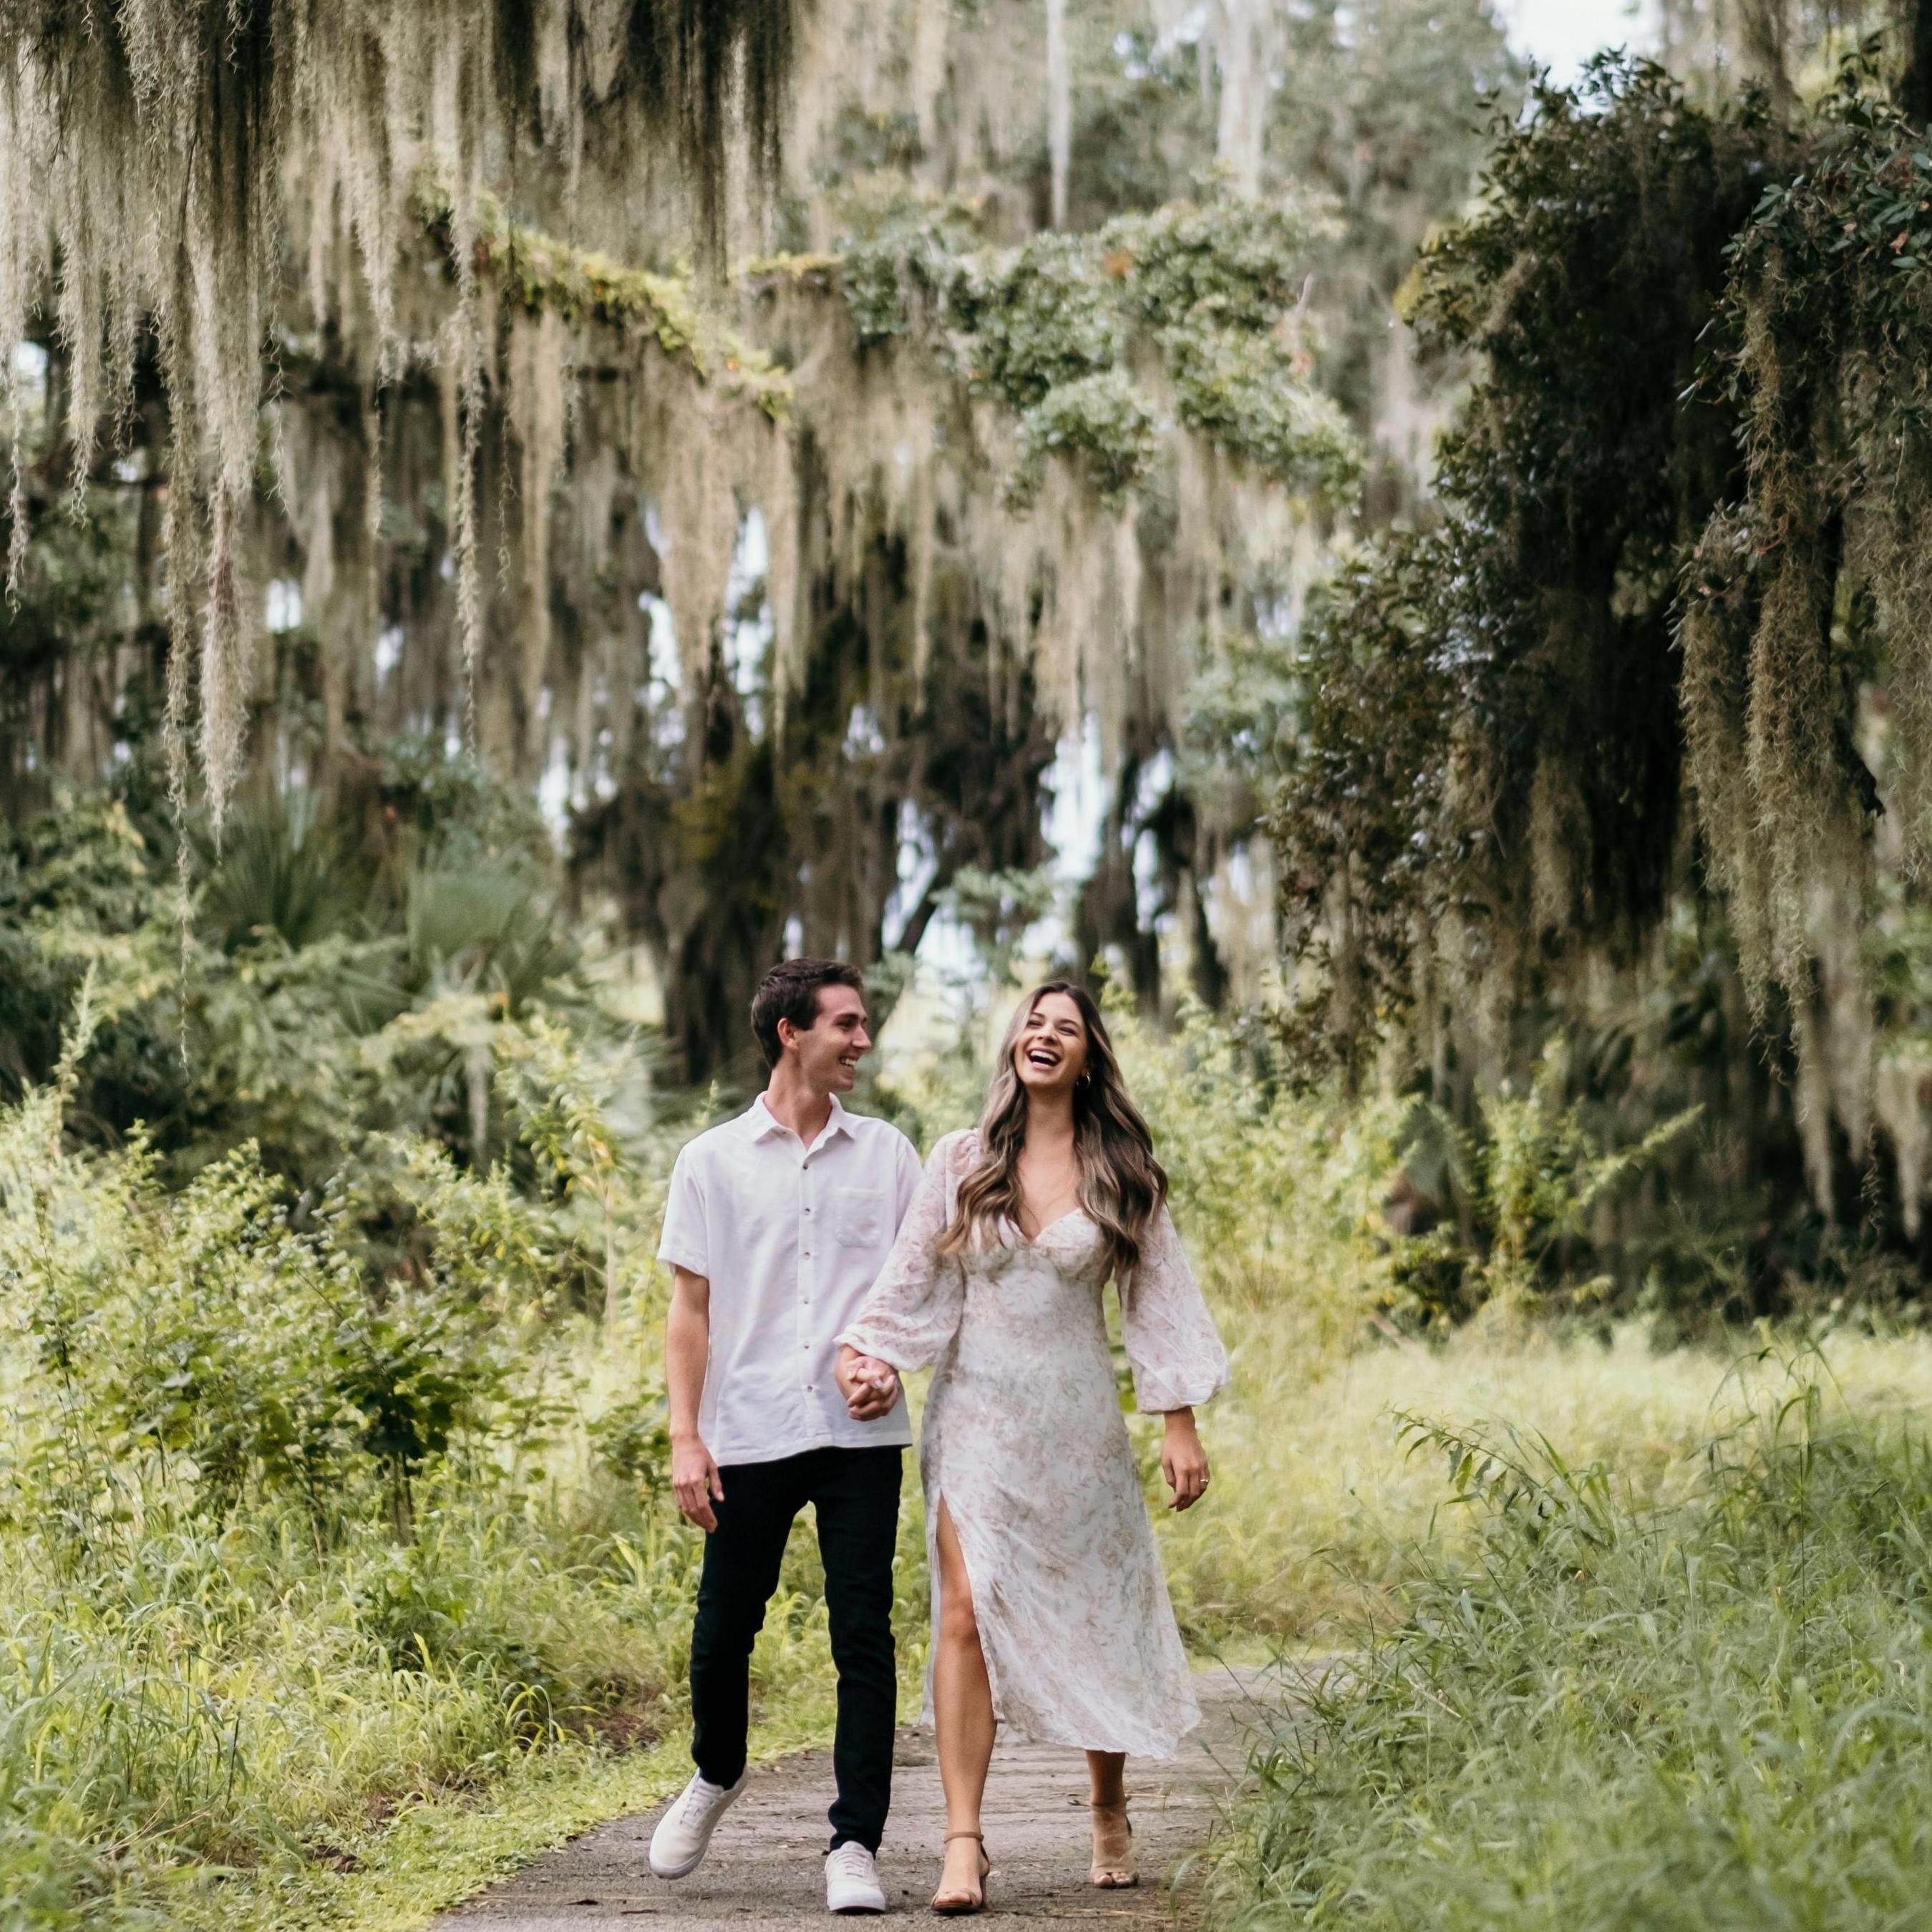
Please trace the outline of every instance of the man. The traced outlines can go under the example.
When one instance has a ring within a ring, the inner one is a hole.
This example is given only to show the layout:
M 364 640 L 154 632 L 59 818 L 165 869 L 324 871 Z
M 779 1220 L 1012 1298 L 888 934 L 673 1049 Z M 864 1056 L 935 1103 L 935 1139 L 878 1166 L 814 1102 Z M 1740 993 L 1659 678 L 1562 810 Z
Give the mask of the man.
M 838 1678 L 832 1833 L 825 1866 L 827 1908 L 841 1912 L 884 1911 L 874 1862 L 889 1805 L 897 1686 L 890 1616 L 902 1453 L 911 1436 L 897 1386 L 884 1378 L 842 1390 L 835 1374 L 836 1345 L 884 1264 L 921 1175 L 912 1144 L 888 1123 L 850 1113 L 839 1103 L 870 1045 L 860 974 L 844 962 L 798 959 L 773 968 L 754 996 L 751 1023 L 770 1070 L 768 1085 L 746 1112 L 688 1143 L 674 1167 L 658 1256 L 675 1271 L 665 1348 L 674 1489 L 680 1510 L 707 1533 L 690 1659 L 695 1775 L 656 1826 L 649 1854 L 654 1873 L 672 1879 L 694 1870 L 746 1776 L 748 1661 L 794 1519 L 806 1502 L 813 1505 L 825 1575 L 831 1646 Z

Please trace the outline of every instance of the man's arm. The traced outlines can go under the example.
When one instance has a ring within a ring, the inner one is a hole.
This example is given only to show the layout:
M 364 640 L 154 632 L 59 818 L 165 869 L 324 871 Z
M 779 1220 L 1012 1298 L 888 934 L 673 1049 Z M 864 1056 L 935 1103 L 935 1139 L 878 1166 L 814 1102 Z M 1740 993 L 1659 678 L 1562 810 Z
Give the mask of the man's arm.
M 722 1501 L 724 1494 L 719 1472 L 699 1432 L 698 1417 L 710 1350 L 710 1280 L 676 1266 L 666 1328 L 665 1370 L 671 1450 L 672 1485 L 680 1509 L 688 1519 L 709 1532 L 717 1528 L 712 1500 Z

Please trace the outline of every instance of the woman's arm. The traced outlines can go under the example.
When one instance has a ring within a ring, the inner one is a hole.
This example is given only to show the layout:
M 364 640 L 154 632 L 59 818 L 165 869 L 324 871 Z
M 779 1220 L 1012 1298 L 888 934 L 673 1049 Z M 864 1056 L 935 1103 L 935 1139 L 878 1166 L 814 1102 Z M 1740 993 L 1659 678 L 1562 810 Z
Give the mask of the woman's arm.
M 885 1266 L 852 1324 L 842 1334 L 836 1373 L 851 1412 L 861 1420 L 886 1412 L 897 1396 L 897 1372 L 925 1366 L 944 1352 L 957 1330 L 964 1300 L 963 1274 L 956 1261 L 938 1256 L 938 1246 L 952 1210 L 958 1145 L 966 1136 L 954 1134 L 937 1144 Z
M 1226 1387 L 1228 1376 L 1228 1358 L 1165 1203 L 1150 1220 L 1142 1234 L 1139 1261 L 1120 1282 L 1123 1342 L 1133 1372 L 1138 1408 L 1144 1413 L 1190 1413 Z

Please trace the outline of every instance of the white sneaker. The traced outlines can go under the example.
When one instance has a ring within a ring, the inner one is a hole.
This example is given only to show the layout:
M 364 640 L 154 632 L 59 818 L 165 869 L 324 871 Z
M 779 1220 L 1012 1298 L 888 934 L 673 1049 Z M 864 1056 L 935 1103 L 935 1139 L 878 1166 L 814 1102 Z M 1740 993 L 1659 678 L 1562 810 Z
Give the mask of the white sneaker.
M 829 1912 L 842 1914 L 881 1913 L 886 1910 L 886 1898 L 878 1877 L 874 1854 L 861 1844 L 849 1840 L 829 1853 L 825 1862 L 826 1906 Z
M 653 1832 L 649 1851 L 649 1866 L 657 1876 L 670 1880 L 683 1877 L 694 1870 L 704 1858 L 712 1833 L 724 1813 L 745 1789 L 748 1772 L 729 1788 L 720 1787 L 696 1774 L 662 1816 Z

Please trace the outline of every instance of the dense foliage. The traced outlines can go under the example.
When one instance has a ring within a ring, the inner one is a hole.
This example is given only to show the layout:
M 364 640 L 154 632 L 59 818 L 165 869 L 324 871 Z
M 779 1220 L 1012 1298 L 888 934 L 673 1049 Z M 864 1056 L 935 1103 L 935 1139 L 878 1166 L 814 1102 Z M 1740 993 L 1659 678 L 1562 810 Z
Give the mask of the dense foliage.
M 51 1078 L 76 997 L 91 983 L 99 1032 L 69 1094 L 69 1131 L 111 1144 L 139 1130 L 177 1180 L 247 1141 L 313 1200 L 348 1161 L 366 1156 L 371 1173 L 393 1166 L 386 1135 L 431 1132 L 481 1168 L 515 1131 L 489 1075 L 491 1042 L 500 1030 L 590 1016 L 578 944 L 558 928 L 555 864 L 545 829 L 528 806 L 469 765 L 406 746 L 395 748 L 366 822 L 344 820 L 298 793 L 237 813 L 220 865 L 203 867 L 194 899 L 184 911 L 172 824 L 137 766 L 119 793 L 62 800 L 61 808 L 14 829 L 0 854 L 5 975 L 0 988 L 0 1075 L 13 1090 Z M 622 1037 L 614 1027 L 589 1025 L 584 1039 L 607 1063 Z M 642 1065 L 620 1076 L 634 1112 L 641 1096 Z
M 1302 700 L 1275 818 L 1298 1003 L 1292 1031 L 1306 1058 L 1358 1078 L 1392 1040 L 1398 1065 L 1466 1120 L 1483 1088 L 1526 1068 L 1555 1028 L 1572 1036 L 1574 1091 L 1622 1110 L 1626 1132 L 1694 1100 L 1710 1118 L 1674 1171 L 1691 1198 L 1758 1200 L 1724 1235 L 1750 1274 L 1776 1246 L 1833 1238 L 1915 1249 L 1922 1226 L 1918 824 L 1924 813 L 1922 467 L 1923 140 L 1883 95 L 1869 50 L 1816 110 L 1782 118 L 1759 96 L 1701 106 L 1658 68 L 1600 63 L 1584 101 L 1548 92 L 1498 141 L 1480 210 L 1426 249 L 1407 299 L 1426 338 L 1477 356 L 1478 375 L 1443 453 L 1440 526 L 1375 544 L 1326 587 L 1292 656 Z
M 1707 115 L 1658 70 L 1603 68 L 1593 105 L 1546 92 L 1531 118 L 1498 142 L 1483 212 L 1426 251 L 1411 302 L 1418 326 L 1444 344 L 1479 354 L 1481 372 L 1442 458 L 1445 523 L 1425 538 L 1400 536 L 1337 578 L 1301 640 L 1301 672 L 1310 707 L 1286 778 L 1277 824 L 1297 935 L 1327 966 L 1331 994 L 1324 1033 L 1346 1059 L 1387 1022 L 1419 1005 L 1426 1039 L 1452 1001 L 1492 1030 L 1542 970 L 1599 947 L 1627 953 L 1656 922 L 1675 878 L 1682 758 L 1673 632 L 1676 565 L 1736 473 L 1733 418 L 1694 394 L 1703 333 L 1724 283 L 1726 247 L 1764 190 L 1779 136 L 1762 115 Z
M 379 1802 L 506 1774 L 534 1747 L 647 1727 L 674 1673 L 670 1628 L 691 1554 L 644 1507 L 660 1477 L 649 1386 L 628 1376 L 587 1438 L 581 1410 L 592 1356 L 573 1358 L 560 1319 L 581 1263 L 566 1197 L 586 1193 L 610 1208 L 606 1127 L 578 1063 L 541 1028 L 498 1058 L 499 1081 L 525 1102 L 521 1148 L 553 1178 L 556 1205 L 514 1182 L 512 1162 L 467 1172 L 430 1142 L 399 1143 L 391 1184 L 410 1218 L 410 1260 L 386 1266 L 367 1258 L 367 1202 L 350 1188 L 300 1202 L 244 1147 L 172 1192 L 143 1139 L 107 1154 L 74 1147 L 62 1132 L 98 1020 L 91 978 L 56 1078 L 0 1115 L 0 1261 L 9 1285 L 0 1355 L 10 1409 L 0 1493 L 8 1742 L 0 1807 L 10 1925 L 188 1923 L 217 1910 L 211 1868 L 261 1868 L 263 1922 L 289 1923 L 305 1868 L 325 1872 Z M 637 1268 L 635 1216 L 599 1256 Z M 552 1461 L 588 1457 L 560 1509 Z
M 1282 1734 L 1263 1756 L 1241 1846 L 1222 1870 L 1226 1924 L 1518 1930 L 1900 1925 L 1916 1917 L 1928 1882 L 1920 1739 L 1932 1705 L 1932 1678 L 1920 1610 L 1927 1585 L 1928 1448 L 1921 1424 L 1823 1416 L 1818 1386 L 1804 1376 L 1764 1392 L 1757 1416 L 1694 1453 L 1689 1493 L 1646 1498 L 1604 1462 L 1574 1463 L 1539 1436 L 1411 1422 L 1414 1450 L 1448 1461 L 1449 1497 L 1478 1519 L 1472 1549 L 1435 1553 L 1401 1593 L 1406 1616 L 1318 1691 L 1307 1735 Z
M 1928 636 L 1920 562 L 1927 501 L 1926 295 L 1932 280 L 1932 166 L 1921 133 L 1898 111 L 1863 90 L 1855 68 L 1816 129 L 1802 173 L 1769 188 L 1729 250 L 1721 356 L 1711 378 L 1738 411 L 1748 475 L 1738 501 L 1712 521 L 1699 548 L 1684 620 L 1685 720 L 1702 818 L 1718 875 L 1739 920 L 1746 976 L 1760 1000 L 1773 981 L 1801 1001 L 1810 992 L 1816 957 L 1829 945 L 1812 896 L 1819 878 L 1849 873 L 1832 916 L 1856 917 L 1867 888 L 1871 820 L 1889 810 L 1896 860 L 1916 872 L 1926 838 Z M 1886 725 L 1868 733 L 1859 694 L 1875 684 L 1887 696 Z

